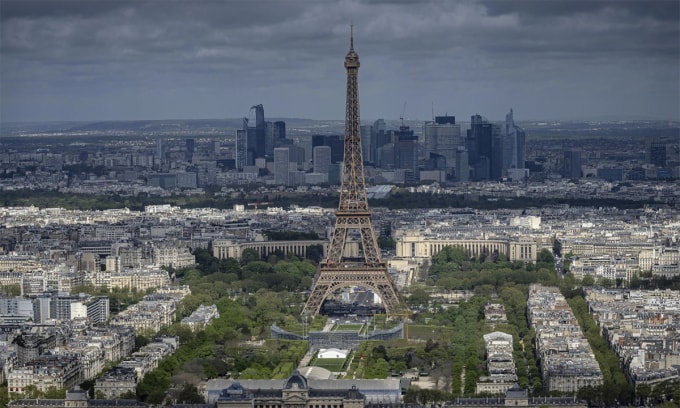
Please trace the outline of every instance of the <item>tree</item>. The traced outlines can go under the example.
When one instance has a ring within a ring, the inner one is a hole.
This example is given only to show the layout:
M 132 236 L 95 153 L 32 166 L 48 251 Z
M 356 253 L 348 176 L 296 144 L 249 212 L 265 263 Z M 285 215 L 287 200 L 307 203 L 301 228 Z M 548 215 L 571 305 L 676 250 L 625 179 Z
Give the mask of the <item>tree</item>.
M 30 399 L 38 399 L 42 397 L 42 393 L 38 390 L 37 386 L 33 385 L 29 385 L 25 387 L 24 386 L 24 391 L 23 393 L 25 398 Z
M 165 392 L 163 391 L 154 391 L 147 397 L 146 401 L 148 404 L 152 404 L 159 405 L 163 403 L 165 399 Z
M 318 264 L 321 260 L 323 256 L 323 246 L 320 244 L 315 244 L 317 245 L 313 245 L 307 246 L 306 251 L 306 257 L 314 262 Z
M 263 261 L 257 260 L 250 262 L 243 267 L 243 275 L 244 279 L 259 279 L 263 275 L 272 272 L 272 265 Z
M 389 365 L 387 361 L 382 358 L 378 358 L 369 364 L 365 371 L 364 378 L 371 379 L 382 379 L 386 378 L 389 374 Z
M 53 386 L 51 386 L 45 391 L 43 395 L 45 399 L 63 399 L 67 396 L 66 395 L 67 390 L 64 388 L 57 388 Z
M 165 397 L 165 392 L 169 387 L 170 382 L 169 379 L 169 373 L 163 370 L 158 369 L 145 375 L 142 381 L 137 385 L 137 394 L 145 402 L 153 404 L 158 404 L 162 402 Z
M 545 263 L 554 264 L 555 260 L 553 255 L 549 250 L 544 248 L 538 254 L 537 261 L 540 263 Z
M 123 399 L 136 400 L 137 398 L 137 396 L 135 392 L 133 391 L 126 391 L 126 392 L 120 395 L 119 398 L 119 399 Z M 97 399 L 105 399 L 105 397 L 103 393 L 100 392 L 102 391 L 97 390 L 97 392 L 99 392 L 102 397 L 97 397 Z
M 245 265 L 251 263 L 249 262 L 257 261 L 261 260 L 259 253 L 256 250 L 251 248 L 246 248 L 248 249 L 244 249 L 241 255 L 241 261 L 242 265 Z
M 253 320 L 258 324 L 262 326 L 267 326 L 276 321 L 280 318 L 285 308 L 284 299 L 278 293 L 269 291 L 261 288 L 255 295 L 256 301 L 257 302 L 253 312 Z
M 135 349 L 138 349 L 148 344 L 149 344 L 150 340 L 149 338 L 143 335 L 140 334 L 135 336 Z
M 642 383 L 644 384 L 639 384 L 636 388 L 636 396 L 640 399 L 640 403 L 643 405 L 647 405 L 647 400 L 650 396 L 652 392 L 652 387 L 648 384 Z
M 19 284 L 11 284 L 9 285 L 0 285 L 0 291 L 4 292 L 6 296 L 11 297 L 21 296 L 21 288 Z
M 391 237 L 379 236 L 377 242 L 378 240 L 378 246 L 383 250 L 392 250 L 396 249 L 396 241 Z
M 197 387 L 193 384 L 185 383 L 181 390 L 177 399 L 177 403 L 192 404 L 201 404 L 205 402 L 204 398 L 198 391 Z
M 417 306 L 428 306 L 430 300 L 430 296 L 428 292 L 422 287 L 418 287 L 413 290 L 408 298 L 407 302 L 412 305 Z
M 469 259 L 466 251 L 463 247 L 455 246 L 446 246 L 435 255 L 433 261 L 438 264 L 455 263 L 460 264 L 464 261 Z

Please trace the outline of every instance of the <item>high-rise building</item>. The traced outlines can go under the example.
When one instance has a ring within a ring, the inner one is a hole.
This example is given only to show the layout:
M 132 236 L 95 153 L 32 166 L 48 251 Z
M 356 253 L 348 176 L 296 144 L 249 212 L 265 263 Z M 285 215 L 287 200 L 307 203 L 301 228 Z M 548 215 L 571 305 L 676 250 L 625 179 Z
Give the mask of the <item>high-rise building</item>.
M 492 124 L 488 122 L 485 118 L 479 115 L 473 115 L 471 118 L 471 128 L 467 131 L 466 146 L 468 153 L 468 161 L 473 170 L 475 180 L 487 180 L 491 178 L 491 165 L 493 148 L 494 128 Z
M 248 135 L 248 119 L 244 117 L 242 127 L 243 128 L 236 130 L 235 163 L 236 169 L 241 170 L 246 166 L 250 164 L 248 160 L 248 143 L 247 139 Z
M 394 132 L 395 148 L 395 168 L 405 169 L 405 183 L 409 184 L 413 184 L 419 181 L 418 144 L 418 138 L 414 135 L 414 131 L 407 126 L 401 125 L 398 131 Z
M 264 111 L 262 103 L 251 107 L 251 114 L 254 110 L 255 127 L 248 127 L 248 149 L 251 153 L 252 151 L 253 163 L 255 158 L 265 157 L 266 153 L 265 151 L 266 147 L 265 135 L 266 127 L 264 119 Z
M 435 123 L 442 125 L 448 124 L 452 125 L 456 124 L 455 120 L 455 116 L 451 116 L 447 115 L 441 116 L 436 116 L 435 119 Z
M 158 168 L 161 168 L 163 164 L 164 159 L 163 152 L 163 146 L 162 139 L 158 137 L 156 145 L 156 152 L 155 159 Z
M 646 147 L 645 151 L 646 161 L 656 167 L 666 167 L 667 163 L 667 148 L 665 143 L 657 138 L 646 138 Z
M 372 148 L 374 138 L 373 129 L 373 125 L 362 125 L 360 128 L 362 144 L 363 159 L 364 163 L 373 163 L 374 159 L 372 155 L 374 152 Z
M 576 179 L 581 178 L 581 149 L 570 149 L 565 151 L 564 152 L 564 158 L 562 170 L 562 176 L 566 178 L 572 179 Z
M 256 159 L 265 158 L 272 160 L 274 147 L 279 147 L 286 136 L 286 127 L 284 121 L 271 122 L 265 121 L 263 104 L 260 104 L 250 107 L 250 118 L 244 116 L 242 130 L 237 130 L 236 145 L 236 155 L 235 160 L 237 169 L 242 169 L 246 166 L 254 166 Z
M 386 128 L 386 124 L 384 119 L 377 119 L 373 124 L 370 145 L 370 152 L 369 156 L 371 157 L 373 163 L 378 163 L 377 154 L 377 150 L 384 146 L 386 144 L 390 142 L 388 134 Z
M 251 116 L 254 112 L 255 127 L 249 126 L 250 121 L 248 118 L 244 118 L 244 127 L 247 131 L 247 165 L 253 165 L 256 158 L 266 157 L 266 125 L 264 119 L 264 112 L 263 105 L 259 104 L 251 107 Z
M 185 160 L 189 162 L 192 162 L 194 151 L 195 153 L 195 139 L 191 138 L 187 138 L 185 141 L 186 147 L 185 156 Z
M 331 149 L 331 162 L 334 163 L 342 162 L 343 158 L 344 150 L 343 138 L 339 135 L 312 135 L 312 148 L 319 146 L 329 146 Z
M 470 173 L 468 161 L 468 153 L 464 146 L 457 146 L 455 154 L 455 174 L 454 174 L 456 181 L 465 182 L 469 181 L 469 173 Z
M 317 146 L 313 148 L 313 169 L 314 173 L 319 173 L 328 174 L 331 161 L 331 148 L 328 146 Z
M 506 116 L 503 140 L 503 156 L 502 171 L 503 175 L 506 175 L 508 169 L 525 168 L 525 134 L 524 130 L 516 125 L 514 121 L 513 111 L 511 108 L 510 111 Z
M 383 169 L 394 169 L 396 165 L 395 158 L 395 144 L 390 142 L 376 149 L 376 162 L 377 166 Z
M 274 169 L 275 183 L 281 185 L 289 185 L 290 159 L 290 151 L 288 147 L 278 147 L 274 149 Z
M 274 137 L 275 141 L 278 140 L 282 140 L 286 138 L 286 123 L 283 121 L 277 121 L 273 122 L 274 133 Z
M 461 132 L 460 125 L 455 123 L 455 116 L 437 116 L 434 121 L 425 123 L 423 127 L 423 149 L 424 159 L 429 160 L 437 156 L 443 157 L 445 161 L 445 168 L 435 168 L 438 170 L 445 170 L 450 174 L 456 166 L 455 160 L 457 147 L 465 145 L 461 137 Z M 437 163 L 441 163 L 440 159 Z
M 299 167 L 303 166 L 306 161 L 305 149 L 301 146 L 297 145 L 290 145 L 286 147 L 289 149 L 289 161 L 297 166 L 297 167 L 293 170 L 298 170 L 298 166 Z
M 338 163 L 333 163 L 329 166 L 328 179 L 328 183 L 332 185 L 338 185 L 341 183 L 343 164 L 342 162 Z
M 269 158 L 273 157 L 273 150 L 275 146 L 275 135 L 274 126 L 272 122 L 266 121 L 265 124 L 265 151 L 264 149 L 265 157 L 269 157 Z
M 501 126 L 497 124 L 492 124 L 492 153 L 490 167 L 490 180 L 500 180 L 503 176 L 503 155 L 504 137 Z

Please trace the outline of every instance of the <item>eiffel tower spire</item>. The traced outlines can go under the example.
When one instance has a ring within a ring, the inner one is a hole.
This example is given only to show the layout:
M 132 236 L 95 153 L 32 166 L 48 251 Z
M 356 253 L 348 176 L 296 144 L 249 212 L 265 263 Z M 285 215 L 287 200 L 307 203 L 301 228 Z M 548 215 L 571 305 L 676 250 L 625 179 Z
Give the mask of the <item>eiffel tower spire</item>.
M 350 38 L 350 48 L 345 58 L 344 64 L 347 74 L 347 86 L 343 169 L 339 205 L 336 215 L 336 222 L 329 246 L 326 260 L 322 262 L 316 275 L 312 291 L 303 310 L 304 315 L 315 315 L 319 313 L 323 301 L 337 289 L 344 287 L 357 286 L 371 290 L 380 296 L 387 313 L 403 308 L 403 301 L 388 273 L 386 264 L 382 261 L 371 219 L 371 213 L 368 206 L 364 173 L 360 127 L 358 84 L 359 57 L 354 49 L 353 32 L 352 26 Z M 349 259 L 344 256 L 349 230 L 358 230 L 361 240 L 362 260 Z

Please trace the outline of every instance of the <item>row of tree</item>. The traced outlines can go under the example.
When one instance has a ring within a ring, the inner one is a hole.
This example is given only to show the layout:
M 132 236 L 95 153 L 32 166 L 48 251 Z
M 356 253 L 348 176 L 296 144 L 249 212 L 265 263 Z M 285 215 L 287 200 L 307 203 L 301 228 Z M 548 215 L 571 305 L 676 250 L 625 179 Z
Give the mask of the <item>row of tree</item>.
M 146 192 L 133 196 L 116 194 L 78 195 L 49 190 L 20 190 L 4 192 L 3 206 L 16 206 L 61 207 L 66 209 L 97 210 L 120 208 L 129 208 L 133 210 L 142 210 L 146 205 L 169 204 L 190 208 L 207 208 L 230 209 L 236 204 L 246 204 L 252 201 L 271 202 L 273 206 L 286 208 L 294 204 L 302 206 L 319 206 L 327 208 L 337 207 L 338 193 L 313 193 L 279 194 L 272 196 L 244 190 L 232 198 L 214 194 L 208 187 L 203 195 L 149 196 Z M 489 210 L 504 208 L 518 209 L 541 206 L 566 204 L 577 207 L 589 206 L 594 207 L 615 207 L 620 209 L 637 208 L 657 204 L 653 200 L 641 201 L 622 199 L 590 199 L 523 197 L 516 197 L 503 200 L 470 198 L 463 194 L 436 194 L 413 192 L 403 189 L 393 191 L 387 198 L 368 200 L 371 207 L 383 207 L 393 209 L 434 208 L 471 208 Z M 91 168 L 92 173 L 101 169 Z

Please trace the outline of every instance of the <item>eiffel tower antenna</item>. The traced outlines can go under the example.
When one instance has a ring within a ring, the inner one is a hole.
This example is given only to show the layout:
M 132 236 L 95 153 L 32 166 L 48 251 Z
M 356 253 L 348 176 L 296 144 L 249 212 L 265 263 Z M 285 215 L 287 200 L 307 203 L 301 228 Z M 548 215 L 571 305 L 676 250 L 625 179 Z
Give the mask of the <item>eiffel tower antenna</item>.
M 382 261 L 371 219 L 371 213 L 368 206 L 364 173 L 360 128 L 358 80 L 359 57 L 353 47 L 353 26 L 350 26 L 350 49 L 345 58 L 344 64 L 347 74 L 346 114 L 345 123 L 343 172 L 340 193 L 339 206 L 336 212 L 336 222 L 326 258 L 320 265 L 314 280 L 312 291 L 303 310 L 303 316 L 313 316 L 318 314 L 325 299 L 341 288 L 355 286 L 370 290 L 380 296 L 387 313 L 404 312 L 405 304 L 394 283 L 389 276 L 386 263 Z M 346 257 L 346 244 L 349 230 L 358 230 L 361 238 L 361 252 L 358 259 Z
M 353 42 L 353 24 L 351 24 L 350 27 L 350 50 L 352 50 L 354 49 Z

